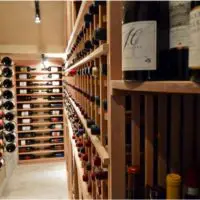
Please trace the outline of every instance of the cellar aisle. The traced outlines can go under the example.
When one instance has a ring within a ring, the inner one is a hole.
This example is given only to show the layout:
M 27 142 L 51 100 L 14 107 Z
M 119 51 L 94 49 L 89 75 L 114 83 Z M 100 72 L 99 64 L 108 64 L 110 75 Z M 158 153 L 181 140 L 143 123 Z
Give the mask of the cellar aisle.
M 0 198 L 5 200 L 8 199 L 18 199 L 22 200 L 22 199 L 26 200 L 31 199 L 54 199 L 58 200 L 63 199 L 67 199 L 67 184 L 66 169 L 65 162 L 56 162 L 54 163 L 43 163 L 27 165 L 18 165 L 14 171 L 12 176 L 4 190 L 3 194 Z

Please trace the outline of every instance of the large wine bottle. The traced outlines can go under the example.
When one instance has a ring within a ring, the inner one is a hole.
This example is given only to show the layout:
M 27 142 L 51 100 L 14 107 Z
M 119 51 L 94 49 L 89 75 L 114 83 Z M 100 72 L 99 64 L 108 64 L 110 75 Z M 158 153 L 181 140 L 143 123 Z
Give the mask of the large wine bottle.
M 190 20 L 190 28 L 189 32 L 190 38 L 189 57 L 189 67 L 191 70 L 192 77 L 190 78 L 195 81 L 200 82 L 200 61 L 199 57 L 200 53 L 200 15 L 200 1 L 192 1 L 191 5 Z
M 8 57 L 3 57 L 1 61 L 1 62 L 4 66 L 8 66 L 8 67 L 12 65 L 12 59 Z
M 190 5 L 190 1 L 169 1 L 170 11 L 169 17 L 170 21 L 170 58 L 169 60 L 171 69 L 171 73 L 172 79 L 179 80 L 185 80 L 189 78 L 188 61 L 188 54 L 189 36 L 188 32 L 189 28 L 189 19 Z
M 124 80 L 139 80 L 143 81 L 147 80 L 166 79 L 162 76 L 169 76 L 170 70 L 167 70 L 168 65 L 165 61 L 167 60 L 168 42 L 169 38 L 168 33 L 168 11 L 169 9 L 168 2 L 146 1 L 123 1 L 123 14 L 122 37 L 122 66 L 123 76 Z M 167 71 L 168 73 L 163 73 Z

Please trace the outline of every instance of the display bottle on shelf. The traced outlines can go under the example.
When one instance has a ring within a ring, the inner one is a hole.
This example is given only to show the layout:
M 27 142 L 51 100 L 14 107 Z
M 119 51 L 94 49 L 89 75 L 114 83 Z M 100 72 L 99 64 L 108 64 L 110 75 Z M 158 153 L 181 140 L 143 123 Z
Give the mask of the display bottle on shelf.
M 16 100 L 21 101 L 27 101 L 36 100 L 37 98 L 38 97 L 25 96 L 20 96 L 16 98 L 18 99 Z
M 15 70 L 16 68 L 16 72 L 26 72 L 35 71 L 36 69 L 37 68 L 33 68 L 29 66 L 16 66 Z
M 19 150 L 20 153 L 29 152 L 37 150 L 36 148 L 32 147 L 20 147 Z
M 48 142 L 51 143 L 63 143 L 63 138 L 51 138 L 53 139 L 49 139 Z
M 38 142 L 36 140 L 32 140 L 28 139 L 30 140 L 20 140 L 19 143 L 20 146 L 23 146 L 35 144 Z
M 42 68 L 43 71 L 58 72 L 62 71 L 62 68 L 57 66 L 50 66 L 46 68 Z
M 37 105 L 30 103 L 31 104 L 26 103 L 28 104 L 20 104 L 19 103 L 18 108 L 22 109 L 26 109 L 37 108 L 40 106 L 38 105 Z
M 3 95 L 2 93 L 3 98 L 8 99 L 12 99 L 13 98 L 13 94 L 12 91 L 8 90 L 3 91 Z
M 14 142 L 16 138 L 16 134 L 12 132 L 8 132 L 10 133 L 5 133 L 5 138 L 6 142 Z
M 52 96 L 45 97 L 42 99 L 55 100 L 62 100 L 64 98 L 61 96 L 56 96 L 50 95 Z
M 64 157 L 64 153 L 63 152 L 59 152 L 58 153 L 54 153 L 53 152 L 52 157 Z
M 14 106 L 13 102 L 9 101 L 6 101 L 3 105 L 3 107 L 7 110 L 11 110 L 15 107 Z
M 50 134 L 50 136 L 62 136 L 63 135 L 62 131 L 51 131 Z
M 49 73 L 48 78 L 58 79 L 61 79 L 62 78 L 62 74 L 50 74 Z
M 54 115 L 58 115 L 62 114 L 62 111 L 60 110 L 51 110 L 50 109 L 49 114 Z
M 21 155 L 19 156 L 19 160 L 29 160 L 37 158 L 36 157 L 36 155 L 30 154 L 26 155 Z
M 3 87 L 6 88 L 12 88 L 13 86 L 12 80 L 8 79 L 5 79 L 2 84 Z
M 170 60 L 169 58 L 171 70 L 172 69 L 171 73 L 172 79 L 179 80 L 186 80 L 189 78 L 188 61 L 188 57 L 189 35 L 189 31 L 188 33 L 189 25 L 189 14 L 191 7 L 191 2 L 189 1 L 171 1 L 169 2 L 170 10 L 170 14 L 169 12 L 170 20 Z
M 8 57 L 3 57 L 1 61 L 1 63 L 5 66 L 9 67 L 12 66 L 12 59 Z
M 55 150 L 63 150 L 64 148 L 64 146 L 62 145 L 53 145 L 51 146 L 46 148 L 46 149 Z
M 28 131 L 33 130 L 38 128 L 36 126 L 28 125 L 24 125 L 19 128 L 19 129 L 23 131 Z
M 51 89 L 45 89 L 41 90 L 44 92 L 51 93 L 61 93 L 61 90 L 58 88 L 55 88 Z
M 19 122 L 25 124 L 27 124 L 28 122 L 28 124 L 33 122 L 37 120 L 35 118 L 35 120 L 31 118 L 27 118 L 23 119 L 20 119 Z
M 8 143 L 6 146 L 6 148 L 7 152 L 11 153 L 15 151 L 16 147 L 16 144 L 14 143 Z
M 5 119 L 9 121 L 12 121 L 14 119 L 15 115 L 11 112 L 7 112 L 5 115 Z
M 198 1 L 192 1 L 191 4 L 191 8 L 189 20 L 190 21 L 189 32 L 189 39 L 190 43 L 189 48 L 189 68 L 191 71 L 191 80 L 198 82 L 200 82 L 200 63 L 199 59 L 200 49 L 199 41 L 200 37 L 200 27 L 199 23 L 200 17 L 200 2 Z
M 3 77 L 10 78 L 11 78 L 13 74 L 12 69 L 5 67 L 7 68 L 3 68 L 2 73 Z
M 122 62 L 123 80 L 137 80 L 141 81 L 162 79 L 162 80 L 170 78 L 172 70 L 169 65 L 169 53 L 168 55 L 169 47 L 169 2 L 161 1 L 151 1 L 147 2 L 139 1 L 123 1 L 123 11 L 122 34 Z
M 32 138 L 30 137 L 36 137 L 36 133 L 32 132 L 30 133 L 19 133 L 19 138 L 30 138 L 28 137 Z
M 50 103 L 47 105 L 43 107 L 55 108 L 59 108 L 63 107 L 63 104 L 61 103 Z
M 5 127 L 5 130 L 10 132 L 14 130 L 15 128 L 15 127 L 14 123 L 10 122 L 8 122 L 7 124 L 6 122 L 4 129 Z
M 53 122 L 61 122 L 62 121 L 62 117 L 50 117 L 48 120 L 48 121 Z
M 52 124 L 48 126 L 50 129 L 62 129 L 63 127 L 63 125 L 61 124 Z
M 38 93 L 39 91 L 40 90 L 30 89 L 19 89 L 17 90 L 18 92 L 16 93 L 21 94 L 29 94 Z
M 50 81 L 46 83 L 48 84 L 47 85 L 57 86 L 61 86 L 62 85 L 60 81 Z

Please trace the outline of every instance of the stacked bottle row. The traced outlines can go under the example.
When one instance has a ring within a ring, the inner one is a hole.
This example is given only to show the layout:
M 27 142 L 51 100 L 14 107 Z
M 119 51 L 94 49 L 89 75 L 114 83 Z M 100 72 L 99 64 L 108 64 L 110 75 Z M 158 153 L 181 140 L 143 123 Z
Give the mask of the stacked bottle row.
M 198 57 L 200 53 L 199 42 L 200 37 L 199 30 L 199 1 L 156 1 L 152 2 L 140 1 L 123 1 L 122 38 L 122 69 L 125 80 L 137 80 L 141 81 L 152 80 L 187 80 L 191 79 L 199 82 L 199 69 L 200 63 Z
M 72 66 L 74 64 L 88 55 L 102 44 L 106 43 L 107 37 L 107 32 L 106 28 L 107 24 L 106 13 L 106 1 L 96 1 L 92 2 L 89 8 L 87 13 L 84 16 L 84 23 L 69 52 L 67 52 L 68 67 Z
M 83 173 L 82 181 L 83 181 L 88 184 L 87 185 L 87 189 L 93 199 L 107 199 L 108 197 L 108 183 L 107 181 L 108 177 L 108 173 L 107 168 L 104 168 L 100 158 L 87 133 L 76 112 L 70 102 L 68 98 L 65 98 L 65 103 L 67 111 L 67 115 L 70 122 L 73 133 L 72 138 L 75 142 L 76 148 L 77 153 L 78 151 L 78 156 L 80 159 L 82 165 Z
M 40 66 L 35 67 L 25 66 L 16 66 L 16 79 L 17 103 L 18 125 L 18 133 L 19 155 L 19 160 L 27 160 L 47 158 L 64 158 L 64 147 L 63 124 L 63 108 L 62 85 L 62 70 L 61 66 L 51 66 L 44 68 Z
M 101 140 L 102 143 L 105 147 L 107 144 L 107 89 L 107 63 L 106 56 L 101 56 L 101 57 L 89 62 L 75 70 L 69 71 L 67 81 L 65 81 L 65 87 L 71 96 L 73 100 L 79 108 L 81 110 L 82 114 L 86 120 L 89 128 L 91 128 L 91 133 L 98 136 Z M 72 79 L 75 81 L 70 81 Z
M 15 109 L 14 111 L 15 105 L 15 94 L 13 81 L 14 73 L 15 73 L 13 68 L 14 66 L 12 59 L 8 57 L 3 57 L 1 61 L 0 68 L 0 110 L 0 160 L 0 167 L 2 167 L 4 162 L 3 157 L 3 153 L 5 148 L 7 152 L 14 152 L 16 148 L 16 140 L 15 142 L 16 136 L 16 130 L 15 113 Z

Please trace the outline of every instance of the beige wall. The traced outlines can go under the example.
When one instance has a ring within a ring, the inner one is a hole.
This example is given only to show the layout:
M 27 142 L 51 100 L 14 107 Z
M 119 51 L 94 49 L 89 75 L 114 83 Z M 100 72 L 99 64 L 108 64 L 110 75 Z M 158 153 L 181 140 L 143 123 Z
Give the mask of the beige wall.
M 41 20 L 41 24 L 34 24 L 34 18 L 35 14 L 34 1 L 0 1 L 0 53 L 38 53 L 53 52 L 51 53 L 59 52 L 63 52 L 66 45 L 65 36 L 65 25 L 66 23 L 65 18 L 66 2 L 62 1 L 40 1 Z

